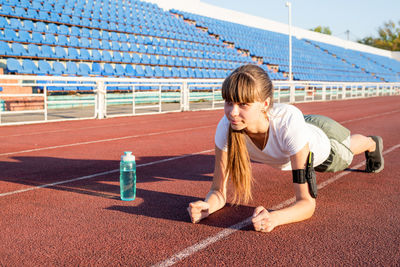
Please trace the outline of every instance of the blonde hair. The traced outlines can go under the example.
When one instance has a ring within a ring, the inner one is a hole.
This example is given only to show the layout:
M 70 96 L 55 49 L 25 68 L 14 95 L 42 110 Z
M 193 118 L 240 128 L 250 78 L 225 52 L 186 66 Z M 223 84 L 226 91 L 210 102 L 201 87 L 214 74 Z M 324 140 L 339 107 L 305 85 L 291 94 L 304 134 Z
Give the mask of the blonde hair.
M 256 101 L 262 102 L 270 98 L 270 103 L 269 107 L 271 107 L 273 102 L 273 85 L 266 71 L 255 65 L 244 65 L 233 71 L 224 81 L 222 85 L 222 96 L 225 101 L 237 103 L 252 103 Z M 250 162 L 250 158 L 247 149 L 245 139 L 244 130 L 233 130 L 230 126 L 228 136 L 228 157 L 226 169 L 227 174 L 231 176 L 234 187 L 234 198 L 233 202 L 236 204 L 242 203 L 247 203 L 252 199 L 251 188 L 253 180 Z

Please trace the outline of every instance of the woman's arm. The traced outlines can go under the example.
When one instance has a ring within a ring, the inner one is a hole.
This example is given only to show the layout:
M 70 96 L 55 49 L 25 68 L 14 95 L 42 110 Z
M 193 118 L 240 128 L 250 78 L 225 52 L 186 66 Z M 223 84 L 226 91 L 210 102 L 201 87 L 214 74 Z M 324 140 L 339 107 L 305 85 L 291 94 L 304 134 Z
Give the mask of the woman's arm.
M 198 201 L 190 203 L 188 209 L 189 214 L 193 223 L 197 223 L 202 219 L 208 216 L 214 212 L 224 207 L 226 203 L 226 190 L 227 176 L 225 171 L 226 167 L 227 157 L 227 153 L 215 146 L 215 163 L 213 180 L 211 188 L 204 201 Z
M 277 226 L 309 219 L 313 214 L 315 209 L 316 203 L 315 199 L 310 194 L 307 183 L 301 184 L 294 183 L 294 188 L 296 196 L 296 202 L 289 207 L 278 210 L 269 212 L 263 207 L 257 207 L 254 212 L 252 221 L 255 229 L 258 231 L 263 231 L 270 232 Z M 306 165 L 309 152 L 308 144 L 297 153 L 291 157 L 292 170 L 300 169 L 304 169 Z

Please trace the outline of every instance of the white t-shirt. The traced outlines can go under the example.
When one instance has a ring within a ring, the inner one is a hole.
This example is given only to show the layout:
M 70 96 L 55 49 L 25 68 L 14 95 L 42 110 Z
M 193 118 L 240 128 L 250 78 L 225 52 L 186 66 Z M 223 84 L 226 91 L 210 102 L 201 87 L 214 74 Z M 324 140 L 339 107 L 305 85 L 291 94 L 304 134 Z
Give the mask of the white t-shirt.
M 283 170 L 291 170 L 290 157 L 298 152 L 308 143 L 311 151 L 314 153 L 314 166 L 317 166 L 325 161 L 329 155 L 331 147 L 329 139 L 323 131 L 316 126 L 306 123 L 302 113 L 297 107 L 287 104 L 274 103 L 273 108 L 268 112 L 269 122 L 269 134 L 267 143 L 265 147 L 262 151 L 253 143 L 249 136 L 245 135 L 247 147 L 251 160 L 267 164 L 275 168 Z M 217 128 L 215 136 L 215 145 L 222 150 L 227 151 L 227 140 L 230 123 L 225 115 L 220 121 Z

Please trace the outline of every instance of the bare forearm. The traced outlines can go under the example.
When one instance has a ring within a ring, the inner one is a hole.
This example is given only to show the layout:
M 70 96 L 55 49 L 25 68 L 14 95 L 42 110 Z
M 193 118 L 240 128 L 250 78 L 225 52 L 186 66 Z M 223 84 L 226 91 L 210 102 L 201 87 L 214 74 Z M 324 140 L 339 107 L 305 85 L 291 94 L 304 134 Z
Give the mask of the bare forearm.
M 209 203 L 210 206 L 209 211 L 210 214 L 224 207 L 226 203 L 226 195 L 217 190 L 210 190 L 206 197 L 205 202 Z
M 315 201 L 316 200 L 312 199 L 307 200 L 303 199 L 298 201 L 294 204 L 293 205 L 283 209 L 270 212 L 271 217 L 274 217 L 277 223 L 277 225 L 281 225 L 305 220 L 309 218 L 313 215 L 315 208 Z

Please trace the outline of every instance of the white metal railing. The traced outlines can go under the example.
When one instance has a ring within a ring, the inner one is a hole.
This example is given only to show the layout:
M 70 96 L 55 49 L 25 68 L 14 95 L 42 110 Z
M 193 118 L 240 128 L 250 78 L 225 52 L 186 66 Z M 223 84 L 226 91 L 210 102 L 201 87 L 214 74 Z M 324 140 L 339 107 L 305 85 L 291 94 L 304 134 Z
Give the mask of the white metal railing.
M 0 93 L 0 125 L 32 123 L 73 119 L 103 118 L 107 117 L 124 116 L 205 109 L 213 109 L 222 108 L 223 101 L 221 95 L 221 89 L 222 79 L 145 79 L 90 77 L 23 76 L 11 75 L 0 75 L 0 87 L 16 88 L 8 91 L 17 91 L 17 88 L 28 88 L 35 93 Z M 299 81 L 288 82 L 284 81 L 274 81 L 274 102 L 293 102 L 324 101 L 400 94 L 400 83 L 358 83 Z M 26 99 L 34 96 L 36 101 L 41 98 L 41 108 L 29 109 L 15 110 L 9 106 L 10 101 L 18 102 L 18 99 Z M 63 93 L 54 94 L 54 87 Z

